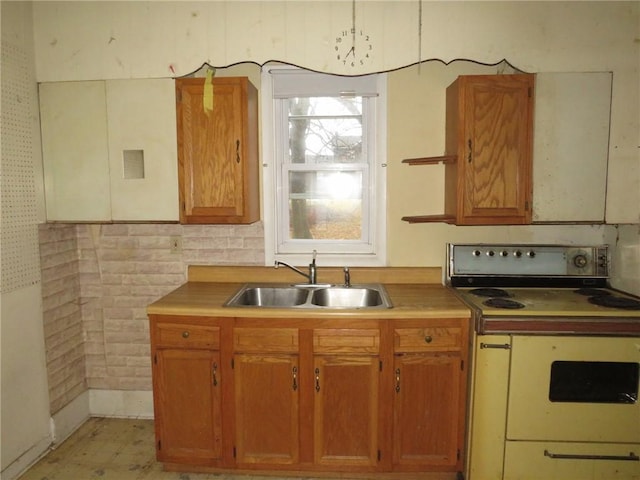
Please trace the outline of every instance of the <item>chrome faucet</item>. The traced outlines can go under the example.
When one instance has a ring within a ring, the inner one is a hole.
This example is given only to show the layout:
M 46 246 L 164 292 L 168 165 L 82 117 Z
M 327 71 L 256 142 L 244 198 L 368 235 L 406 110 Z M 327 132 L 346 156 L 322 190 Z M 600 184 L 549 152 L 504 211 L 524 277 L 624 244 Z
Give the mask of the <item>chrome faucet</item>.
M 343 272 L 344 270 L 344 287 L 349 288 L 351 287 L 351 280 L 349 267 L 344 267 Z
M 274 263 L 274 268 L 277 268 L 282 265 L 294 271 L 308 279 L 309 284 L 317 284 L 317 278 L 316 259 L 317 251 L 313 250 L 312 262 L 309 265 L 309 273 L 307 274 L 295 267 L 285 262 L 280 261 L 276 260 Z

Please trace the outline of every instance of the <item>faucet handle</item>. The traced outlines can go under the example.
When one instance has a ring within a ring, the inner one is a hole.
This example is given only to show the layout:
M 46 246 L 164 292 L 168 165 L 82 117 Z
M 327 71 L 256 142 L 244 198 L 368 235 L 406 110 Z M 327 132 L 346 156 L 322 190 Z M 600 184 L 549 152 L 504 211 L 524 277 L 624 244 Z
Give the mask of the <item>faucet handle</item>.
M 351 283 L 350 272 L 349 267 L 345 267 L 343 268 L 344 276 L 344 286 L 347 287 L 351 287 Z

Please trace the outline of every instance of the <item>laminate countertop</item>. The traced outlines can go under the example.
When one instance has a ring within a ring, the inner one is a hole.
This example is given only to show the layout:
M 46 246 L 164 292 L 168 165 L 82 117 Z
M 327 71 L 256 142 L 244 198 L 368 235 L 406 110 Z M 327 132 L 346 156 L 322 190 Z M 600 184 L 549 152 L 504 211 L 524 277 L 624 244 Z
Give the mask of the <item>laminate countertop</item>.
M 229 317 L 292 318 L 308 317 L 321 318 L 350 317 L 371 318 L 470 318 L 470 310 L 456 295 L 453 291 L 440 283 L 440 268 L 390 268 L 351 268 L 352 285 L 376 283 L 383 284 L 393 305 L 391 309 L 367 308 L 353 309 L 327 308 L 226 307 L 222 305 L 245 283 L 300 283 L 302 277 L 285 268 L 274 269 L 266 267 L 225 267 L 195 266 L 189 267 L 188 282 L 148 306 L 147 314 Z M 343 280 L 342 268 L 318 268 L 318 281 L 340 285 Z

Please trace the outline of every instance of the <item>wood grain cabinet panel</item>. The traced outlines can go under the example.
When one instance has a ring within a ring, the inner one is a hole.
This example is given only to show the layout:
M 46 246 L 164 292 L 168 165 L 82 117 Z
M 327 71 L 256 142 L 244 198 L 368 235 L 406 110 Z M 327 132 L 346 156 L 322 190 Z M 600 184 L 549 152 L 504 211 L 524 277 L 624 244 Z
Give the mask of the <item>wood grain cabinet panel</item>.
M 157 459 L 161 462 L 199 465 L 216 465 L 222 462 L 223 445 L 222 428 L 222 397 L 223 381 L 220 345 L 220 327 L 217 319 L 199 318 L 189 323 L 190 317 L 152 315 L 150 321 L 154 409 Z
M 468 319 L 411 319 L 393 320 L 371 319 L 232 318 L 228 319 L 150 315 L 158 460 L 172 464 L 201 466 L 212 471 L 239 470 L 341 474 L 372 474 L 403 478 L 416 472 L 462 472 L 465 414 Z
M 534 95 L 535 75 L 525 74 L 509 75 L 480 75 L 460 76 L 446 90 L 446 132 L 444 156 L 419 159 L 410 159 L 403 161 L 412 165 L 429 165 L 443 162 L 445 166 L 445 210 L 443 215 L 407 216 L 402 219 L 411 223 L 437 222 L 464 225 L 529 224 L 532 216 L 532 168 Z
M 393 459 L 394 471 L 416 471 L 437 469 L 460 472 L 463 468 L 467 375 L 468 335 L 469 319 L 426 319 L 397 321 L 394 330 L 394 359 L 393 363 L 394 383 L 393 418 Z
M 234 354 L 235 412 L 235 451 L 236 461 L 239 466 L 256 465 L 263 467 L 271 465 L 295 465 L 299 459 L 298 408 L 299 384 L 298 359 L 297 355 L 266 353 Z
M 182 78 L 176 80 L 176 95 L 180 221 L 187 224 L 248 224 L 259 220 L 258 96 L 256 89 L 246 77 L 213 78 L 211 87 L 205 84 L 206 78 Z
M 333 465 L 338 468 L 356 466 L 374 468 L 378 466 L 379 437 L 380 378 L 381 362 L 379 354 L 380 331 L 376 329 L 316 329 L 313 334 L 314 342 L 314 376 L 313 380 L 314 392 L 314 462 L 319 465 Z

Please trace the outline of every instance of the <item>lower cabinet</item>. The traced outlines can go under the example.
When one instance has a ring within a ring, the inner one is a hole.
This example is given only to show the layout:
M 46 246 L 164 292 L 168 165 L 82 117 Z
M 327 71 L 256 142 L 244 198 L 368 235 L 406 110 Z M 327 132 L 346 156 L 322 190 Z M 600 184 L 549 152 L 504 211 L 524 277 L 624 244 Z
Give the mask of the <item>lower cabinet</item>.
M 159 461 L 171 463 L 185 463 L 197 465 L 206 465 L 220 459 L 222 451 L 221 392 L 222 384 L 220 376 L 219 327 L 213 327 L 180 323 L 180 318 L 163 322 L 157 322 L 152 330 L 154 403 L 157 457 Z
M 466 389 L 466 357 L 469 319 L 412 319 L 402 320 L 362 319 L 231 319 L 150 315 L 158 461 L 214 471 L 231 470 L 318 472 L 400 472 L 461 472 L 462 466 Z
M 456 319 L 435 321 L 406 321 L 396 322 L 394 330 L 394 362 L 395 394 L 393 404 L 393 462 L 397 470 L 415 470 L 439 468 L 456 471 L 462 471 L 462 448 L 464 440 L 466 404 L 466 360 L 468 329 L 467 322 Z
M 376 468 L 379 461 L 379 438 L 380 378 L 382 362 L 379 353 L 380 329 L 314 329 L 313 382 L 314 397 L 313 406 L 313 429 L 314 463 L 325 466 L 334 466 L 339 469 L 346 466 Z
M 235 429 L 234 457 L 239 466 L 293 465 L 298 463 L 299 453 L 299 400 L 298 331 L 294 328 L 239 327 L 233 330 L 233 356 L 232 360 L 234 383 Z

